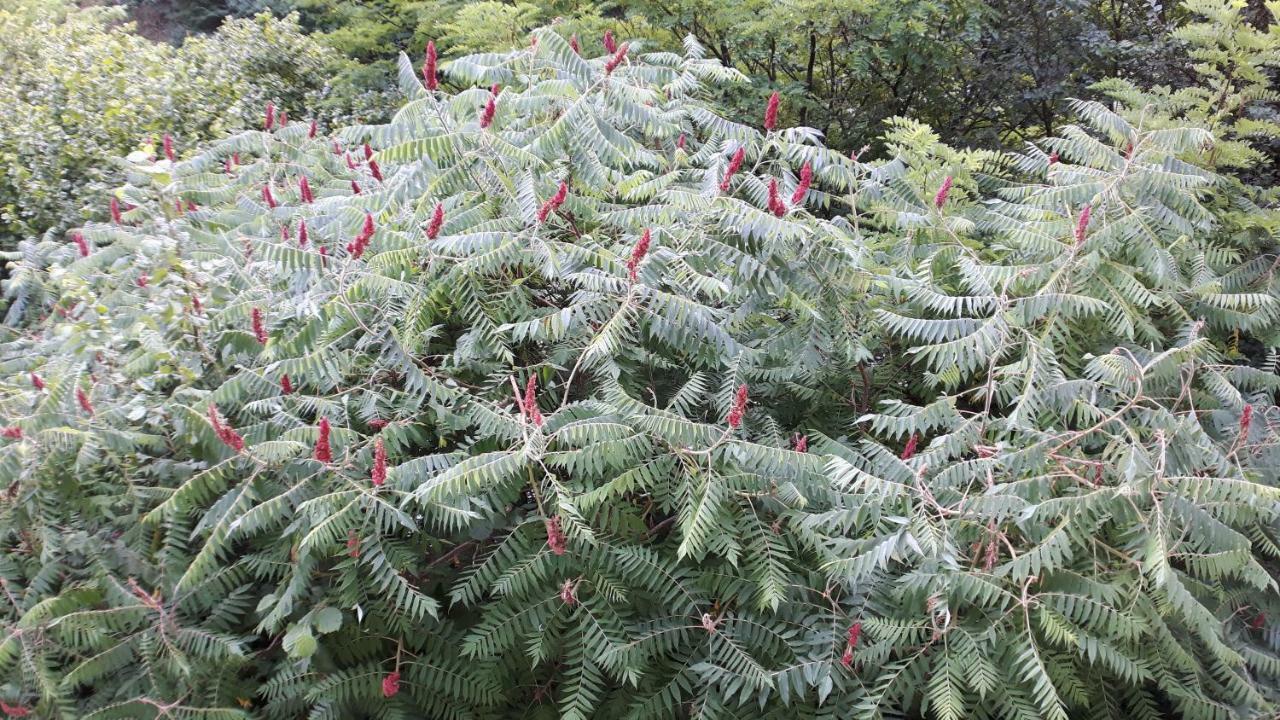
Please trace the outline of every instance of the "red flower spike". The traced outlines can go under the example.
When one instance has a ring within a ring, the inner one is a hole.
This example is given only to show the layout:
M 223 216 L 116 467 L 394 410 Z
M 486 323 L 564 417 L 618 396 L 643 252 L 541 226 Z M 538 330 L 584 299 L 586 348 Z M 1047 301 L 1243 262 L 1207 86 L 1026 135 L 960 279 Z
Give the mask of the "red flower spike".
M 287 124 L 288 120 L 286 111 L 282 109 L 278 114 L 278 123 L 279 127 L 283 129 Z
M 678 149 L 682 150 L 685 149 L 686 143 L 686 135 L 682 133 L 678 138 L 676 145 Z
M 171 163 L 175 161 L 175 150 L 172 136 L 169 134 L 165 134 L 163 140 L 163 148 L 165 156 Z
M 372 160 L 374 153 L 369 143 L 365 142 L 363 146 L 363 150 L 364 154 L 366 160 Z
M 565 580 L 560 591 L 560 597 L 563 603 L 567 606 L 572 607 L 577 604 L 576 589 L 573 580 Z
M 542 223 L 566 201 L 568 189 L 566 182 L 561 181 L 556 194 L 543 203 L 538 212 L 538 222 Z
M 351 186 L 353 194 L 358 195 L 362 194 L 361 189 L 358 183 L 355 180 L 351 181 Z
M 315 138 L 318 130 L 318 122 L 313 118 L 310 122 L 308 133 L 308 138 L 311 139 Z
M 642 236 L 633 249 L 632 253 L 626 265 L 631 282 L 635 282 L 637 278 L 637 270 L 639 263 L 643 260 L 649 249 L 651 241 L 651 231 L 647 227 L 643 232 Z
M 228 158 L 224 159 L 224 173 L 232 176 L 233 172 L 231 160 L 228 156 Z
M 41 377 L 33 371 L 30 375 L 30 380 L 33 386 L 37 391 L 41 391 L 45 389 L 45 384 Z
M 617 50 L 615 54 L 606 62 L 605 67 L 606 74 L 611 74 L 625 59 L 628 49 L 628 43 L 623 43 Z
M 119 199 L 113 196 L 110 200 L 109 209 L 112 222 L 118 225 L 123 223 Z
M 142 274 L 136 279 L 136 284 L 141 288 L 146 288 L 149 283 L 149 276 L 146 274 Z
M 1247 436 L 1250 428 L 1253 414 L 1253 406 L 1249 404 L 1246 404 L 1242 411 L 1239 428 L 1241 436 Z
M 318 427 L 318 436 L 314 448 L 314 458 L 319 461 L 325 463 L 332 462 L 332 456 L 330 442 L 331 425 L 326 417 L 321 417 Z
M 23 433 L 20 427 L 16 426 L 11 426 L 0 429 L 0 435 L 5 438 L 19 440 L 23 438 Z
M 291 394 L 295 391 L 288 374 L 284 374 L 281 378 L 280 387 L 282 394 Z
M 201 302 L 197 296 L 191 295 L 193 311 L 198 314 L 202 314 L 203 311 Z
M 442 228 L 444 220 L 444 210 L 441 203 L 437 203 L 434 209 L 432 218 L 426 230 L 426 235 L 428 239 L 433 239 L 437 238 Z
M 607 52 L 612 53 L 617 52 L 617 46 L 616 41 L 611 30 L 606 30 L 602 38 L 603 45 Z
M 771 94 L 767 104 L 764 116 L 764 126 L 767 131 L 773 131 L 777 124 L 777 118 L 780 102 L 780 94 L 776 91 Z
M 793 448 L 796 452 L 803 453 L 807 453 L 808 445 L 808 440 L 806 435 L 802 434 L 796 434 L 793 444 Z
M 368 426 L 375 431 L 379 431 L 384 428 L 388 425 L 388 421 L 384 419 L 373 419 L 368 422 Z
M 947 175 L 935 196 L 933 202 L 936 208 L 941 209 L 946 202 L 952 186 L 953 180 L 952 176 Z
M 309 204 L 314 202 L 314 196 L 307 177 L 306 176 L 302 176 L 299 181 L 300 196 L 302 201 Z
M 88 257 L 90 253 L 90 250 L 86 240 L 81 232 L 73 232 L 71 235 L 72 242 L 77 246 L 78 252 L 80 257 Z
M 263 186 L 262 193 L 262 198 L 271 209 L 275 209 L 278 204 L 271 190 L 270 184 L 269 184 Z
M 319 249 L 319 255 L 327 257 L 328 253 L 328 248 L 323 246 L 322 245 Z
M 356 169 L 356 165 L 351 156 L 350 153 L 344 153 L 344 158 L 349 169 L 353 170 Z
M 387 456 L 384 443 L 381 437 L 375 439 L 374 450 L 374 463 L 371 475 L 372 484 L 376 487 L 380 487 L 386 482 L 387 476 Z
M 479 118 L 480 128 L 485 129 L 489 127 L 493 119 L 496 112 L 496 98 L 491 95 Z
M 349 530 L 346 546 L 348 556 L 352 558 L 358 558 L 360 554 L 360 540 L 358 535 L 354 529 Z
M 361 235 L 371 238 L 375 231 L 375 225 L 374 220 L 369 212 L 366 212 L 361 232 Z
M 378 164 L 375 160 L 370 159 L 368 164 L 372 176 L 379 182 L 383 182 L 384 178 Z
M 848 645 L 851 649 L 857 647 L 862 630 L 862 622 L 855 622 L 848 630 Z
M 1053 165 L 1059 162 L 1059 154 L 1055 151 L 1049 155 L 1048 160 L 1048 165 Z
M 383 678 L 381 684 L 381 689 L 385 698 L 390 698 L 395 696 L 399 691 L 400 680 L 401 676 L 398 670 L 390 673 Z
M 580 55 L 581 53 L 581 49 L 577 34 L 573 34 L 569 40 L 569 44 L 572 50 L 576 53 Z
M 253 333 L 256 339 L 260 344 L 265 345 L 268 340 L 268 336 L 264 326 L 261 309 L 254 307 L 251 312 L 251 323 Z
M 306 247 L 309 240 L 308 231 L 305 219 L 300 221 L 299 238 L 298 237 L 299 247 Z
M 851 666 L 853 661 L 853 652 L 851 648 L 846 647 L 846 648 L 841 657 L 841 665 L 847 668 Z
M 558 517 L 553 516 L 545 520 L 545 524 L 547 535 L 547 542 L 549 547 L 556 556 L 565 555 L 566 549 L 566 539 L 560 527 L 560 522 Z
M 76 398 L 80 407 L 87 415 L 92 416 L 94 415 L 94 409 L 86 392 L 81 388 L 76 388 Z
M 527 420 L 534 425 L 539 427 L 543 424 L 544 419 L 539 410 L 536 400 L 536 393 L 537 375 L 531 375 L 526 384 L 525 394 L 523 400 L 520 404 L 522 410 Z
M 907 460 L 912 458 L 917 450 L 918 440 L 918 436 L 916 433 L 912 433 L 905 446 L 901 455 L 901 460 Z
M 217 406 L 211 404 L 208 411 L 209 421 L 217 436 L 223 443 L 237 452 L 241 452 L 244 448 L 244 442 L 240 435 L 231 428 L 223 423 L 218 411 Z
M 732 178 L 738 172 L 742 165 L 745 157 L 745 149 L 740 146 L 731 158 L 720 186 L 721 192 L 727 192 L 730 188 Z
M 189 212 L 193 212 L 198 210 L 198 206 L 195 202 L 191 200 L 186 200 L 186 207 Z
M 0 701 L 0 711 L 9 717 L 19 718 L 28 716 L 31 712 L 30 708 L 20 705 L 10 705 L 4 701 Z
M 264 125 L 265 130 L 270 131 L 273 129 L 275 122 L 275 107 L 273 103 L 268 102 L 265 112 Z
M 426 47 L 424 63 L 422 67 L 422 72 L 425 85 L 429 91 L 435 91 L 438 86 L 437 64 L 438 60 L 436 48 L 433 41 L 429 41 Z
M 282 225 L 280 229 L 280 238 L 282 242 L 288 242 L 291 238 L 290 230 L 288 223 Z
M 730 427 L 735 429 L 741 426 L 744 417 L 749 395 L 748 385 L 742 383 L 736 391 L 733 404 L 726 418 L 727 423 Z
M 791 198 L 792 204 L 799 204 L 805 197 L 811 185 L 813 173 L 810 164 L 806 162 L 802 167 L 798 184 Z
M 780 197 L 778 185 L 776 178 L 771 178 L 768 190 L 768 208 L 775 216 L 780 217 L 784 216 L 788 210 L 784 202 Z
M 232 156 L 232 161 L 234 165 L 239 166 L 240 164 L 240 160 L 238 152 L 234 152 Z
M 500 95 L 502 90 L 502 86 L 498 83 L 494 82 L 490 87 L 490 93 L 496 97 Z
M 1079 217 L 1074 233 L 1074 235 L 1077 246 L 1081 245 L 1084 242 L 1091 215 L 1091 206 L 1087 203 L 1083 208 Z

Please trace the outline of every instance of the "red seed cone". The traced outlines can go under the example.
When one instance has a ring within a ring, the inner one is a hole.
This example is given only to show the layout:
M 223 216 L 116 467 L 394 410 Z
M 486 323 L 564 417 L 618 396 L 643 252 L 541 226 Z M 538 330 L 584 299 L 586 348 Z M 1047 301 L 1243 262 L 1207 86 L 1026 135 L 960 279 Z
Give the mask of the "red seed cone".
M 901 459 L 906 460 L 911 459 L 914 455 L 917 449 L 918 441 L 918 436 L 916 433 L 912 433 L 905 446 L 901 455 Z
M 302 176 L 299 181 L 300 196 L 302 201 L 309 204 L 314 202 L 314 196 L 310 186 L 308 178 L 306 176 Z
M 542 223 L 564 203 L 567 197 L 568 188 L 566 182 L 561 181 L 556 194 L 543 203 L 538 212 L 538 222 Z
M 793 449 L 797 452 L 806 453 L 808 448 L 808 440 L 806 435 L 802 434 L 797 434 L 793 443 Z
M 288 373 L 281 376 L 280 387 L 282 394 L 291 394 L 295 391 Z
M 424 63 L 422 67 L 422 72 L 426 88 L 430 91 L 435 91 L 438 87 L 438 83 L 437 64 L 438 60 L 436 48 L 433 41 L 429 41 L 426 47 Z
M 526 420 L 532 424 L 539 427 L 543 424 L 544 420 L 536 401 L 537 375 L 531 375 L 526 384 L 524 398 L 519 403 Z
M 633 249 L 632 253 L 626 265 L 629 277 L 632 282 L 636 282 L 638 265 L 643 260 L 649 249 L 651 241 L 651 231 L 647 227 L 643 232 L 642 236 Z
M 387 476 L 387 456 L 384 443 L 382 437 L 375 438 L 374 451 L 374 463 L 371 475 L 372 484 L 376 487 L 380 487 L 386 482 Z
M 482 129 L 488 128 L 492 123 L 496 110 L 496 97 L 491 95 L 488 100 L 486 105 L 479 118 L 479 124 Z
M 363 150 L 366 161 L 373 159 L 374 152 L 368 142 L 365 142 L 363 146 Z
M 426 230 L 427 239 L 433 239 L 437 238 L 443 226 L 444 220 L 444 211 L 442 203 L 437 203 L 433 212 L 432 218 Z
M 175 161 L 175 151 L 173 139 L 170 134 L 165 134 L 163 138 L 163 150 L 166 157 L 171 163 Z
M 1074 235 L 1077 246 L 1081 245 L 1084 242 L 1091 215 L 1091 206 L 1087 203 L 1083 208 L 1079 217 L 1074 233 Z
M 235 430 L 228 426 L 222 421 L 216 404 L 211 404 L 208 411 L 208 418 L 217 436 L 223 443 L 237 452 L 241 452 L 244 448 L 244 443 L 242 438 Z
M 684 150 L 686 146 L 686 135 L 683 133 L 679 135 L 676 145 L 678 149 Z
M 382 183 L 384 180 L 381 170 L 376 160 L 371 159 L 368 163 L 370 171 L 375 180 Z
M 261 310 L 255 307 L 251 312 L 251 323 L 253 333 L 256 339 L 260 344 L 265 345 L 268 340 L 268 336 L 264 326 L 263 318 Z
M 352 180 L 351 183 L 351 187 L 353 194 L 358 195 L 362 194 L 361 188 L 356 181 Z
M 141 288 L 146 288 L 149 284 L 149 275 L 145 274 L 141 274 L 136 280 L 136 284 Z
M 566 544 L 566 539 L 561 529 L 560 522 L 558 517 L 553 516 L 545 520 L 545 524 L 547 535 L 547 542 L 549 547 L 556 556 L 564 555 L 567 549 Z
M 381 689 L 385 698 L 389 698 L 393 697 L 399 692 L 399 688 L 401 676 L 398 670 L 388 673 L 381 681 Z
M 775 216 L 780 217 L 784 216 L 788 210 L 784 202 L 780 197 L 778 185 L 776 178 L 771 178 L 768 190 L 768 208 Z
M 947 175 L 936 194 L 933 202 L 936 208 L 941 209 L 946 202 L 952 186 L 953 180 L 952 176 Z
M 332 462 L 332 456 L 330 444 L 330 435 L 331 427 L 327 417 L 322 417 L 319 422 L 318 429 L 318 435 L 314 450 L 314 458 L 319 461 L 325 463 Z
M 30 375 L 30 380 L 33 387 L 38 391 L 44 390 L 46 386 L 41 377 L 33 371 Z
M 29 716 L 32 711 L 28 708 L 22 705 L 11 705 L 4 701 L 0 701 L 0 711 L 9 717 L 18 718 Z
M 780 102 L 780 94 L 776 91 L 771 94 L 767 104 L 764 116 L 764 126 L 767 131 L 772 131 L 777 126 L 777 118 Z
M 119 199 L 113 196 L 110 200 L 109 209 L 112 222 L 118 225 L 123 223 Z
M 580 55 L 581 51 L 580 43 L 577 35 L 573 34 L 569 40 L 569 44 L 572 50 L 576 53 Z
M 298 240 L 299 244 L 299 247 L 306 247 L 309 240 L 308 230 L 305 219 L 300 221 L 299 236 Z
M 603 45 L 607 52 L 612 53 L 617 52 L 617 46 L 616 41 L 611 30 L 606 30 L 603 36 L 602 41 Z
M 1048 160 L 1048 165 L 1053 165 L 1059 162 L 1059 154 L 1055 151 L 1049 155 Z
M 0 436 L 10 439 L 22 439 L 23 435 L 23 432 L 21 428 L 17 426 L 8 426 L 0 430 Z
M 628 50 L 628 43 L 623 43 L 609 60 L 606 61 L 605 68 L 606 74 L 610 74 L 625 60 Z
M 278 126 L 282 129 L 286 126 L 288 121 L 287 112 L 283 109 L 278 112 Z
M 798 184 L 791 198 L 792 204 L 799 204 L 805 197 L 811 185 L 813 172 L 810 164 L 806 162 L 802 167 Z
M 736 391 L 733 404 L 726 418 L 727 423 L 730 427 L 735 429 L 741 426 L 749 396 L 749 390 L 748 385 L 742 383 Z
M 265 130 L 269 131 L 272 130 L 275 124 L 275 107 L 272 102 L 268 102 L 265 109 L 264 126 Z
M 360 554 L 360 538 L 354 529 L 350 529 L 348 535 L 347 544 L 346 544 L 348 556 L 352 558 L 358 558 Z
M 76 388 L 76 398 L 79 405 L 83 412 L 90 416 L 94 416 L 94 409 L 86 392 L 81 388 Z
M 90 250 L 87 242 L 82 233 L 78 232 L 73 232 L 71 235 L 71 240 L 77 247 L 78 253 L 80 257 L 88 257 Z
M 738 172 L 742 165 L 745 157 L 745 148 L 739 147 L 731 158 L 720 186 L 721 192 L 727 192 L 730 188 L 732 178 Z
M 309 124 L 308 137 L 310 140 L 316 137 L 318 129 L 318 124 L 316 120 L 312 119 Z
M 264 185 L 261 192 L 263 200 L 264 200 L 270 209 L 275 209 L 278 204 L 272 192 L 270 184 Z

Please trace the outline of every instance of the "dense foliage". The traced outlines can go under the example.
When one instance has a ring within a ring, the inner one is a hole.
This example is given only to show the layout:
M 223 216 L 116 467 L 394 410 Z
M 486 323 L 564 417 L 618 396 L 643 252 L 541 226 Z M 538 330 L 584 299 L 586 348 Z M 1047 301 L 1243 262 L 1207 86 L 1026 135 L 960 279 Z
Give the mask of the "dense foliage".
M 1180 46 L 1167 35 L 1186 18 L 1176 4 L 1136 0 L 914 0 L 905 3 L 868 0 L 632 0 L 628 2 L 543 0 L 463 2 L 447 0 L 221 0 L 173 15 L 172 22 L 196 28 L 206 25 L 213 7 L 229 13 L 261 11 L 299 12 L 302 24 L 319 40 L 363 64 L 336 81 L 363 87 L 394 75 L 395 53 L 404 48 L 418 50 L 434 38 L 450 56 L 515 47 L 532 28 L 553 22 L 565 38 L 575 34 L 595 53 L 603 30 L 631 38 L 646 38 L 653 48 L 678 51 L 685 36 L 691 34 L 725 65 L 739 70 L 755 81 L 750 85 L 719 89 L 713 101 L 733 120 L 754 116 L 753 108 L 775 89 L 786 99 L 784 118 L 823 131 L 829 146 L 849 152 L 877 139 L 885 119 L 901 115 L 929 123 L 946 140 L 993 147 L 1054 133 L 1070 98 L 1083 96 L 1090 84 L 1107 76 L 1141 77 L 1145 82 L 1184 83 L 1188 76 Z M 164 0 L 135 0 L 145 9 Z
M 179 153 L 186 154 L 197 142 L 248 126 L 260 116 L 262 104 L 270 99 L 289 109 L 315 108 L 333 119 L 348 116 L 357 99 L 326 97 L 327 78 L 345 63 L 336 53 L 302 34 L 295 18 L 273 19 L 268 16 L 229 21 L 215 34 L 191 40 L 179 48 L 150 42 L 119 22 L 124 13 L 118 8 L 76 9 L 69 0 L 17 0 L 0 7 L 0 59 L 6 71 L 0 76 L 0 180 L 0 246 L 10 250 L 19 238 L 78 225 L 91 218 L 105 218 L 102 194 L 124 180 L 123 168 L 115 159 L 133 151 L 158 152 L 157 141 L 165 132 L 175 136 Z
M 1280 322 L 1274 195 L 1238 179 L 1263 159 L 1249 144 L 1276 131 L 1264 114 L 1280 33 L 1242 23 L 1235 3 L 1194 0 L 1184 39 L 1194 47 L 1200 86 L 1180 91 L 1106 82 L 1114 103 L 1076 102 L 1076 121 L 1018 154 L 952 149 L 921 123 L 892 121 L 881 160 L 835 152 L 776 99 L 755 109 L 764 131 L 720 117 L 708 102 L 744 80 L 689 39 L 679 55 L 620 37 L 613 53 L 576 52 L 557 27 L 537 30 L 514 51 L 461 56 L 441 65 L 445 91 L 417 57 L 398 62 L 405 104 L 389 122 L 313 133 L 307 117 L 235 133 L 174 160 L 135 157 L 119 217 L 22 244 L 11 260 L 9 328 L 0 343 L 2 442 L 0 697 L 8 714 L 95 718 L 632 717 L 1226 718 L 1259 716 L 1275 707 L 1280 670 L 1278 373 Z

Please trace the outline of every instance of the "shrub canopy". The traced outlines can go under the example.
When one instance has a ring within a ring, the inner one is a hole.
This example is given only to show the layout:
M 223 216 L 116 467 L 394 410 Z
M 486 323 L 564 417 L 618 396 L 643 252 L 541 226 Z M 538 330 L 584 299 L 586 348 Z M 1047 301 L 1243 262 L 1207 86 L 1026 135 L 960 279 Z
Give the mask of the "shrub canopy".
M 10 327 L 3 341 L 0 537 L 8 632 L 0 642 L 5 702 L 65 717 L 628 717 L 1246 717 L 1270 707 L 1279 666 L 1275 572 L 1280 462 L 1274 427 L 1280 290 L 1267 196 L 1222 172 L 1246 163 L 1247 132 L 1160 93 L 1116 85 L 1117 104 L 1077 103 L 1079 122 L 1021 155 L 952 150 L 919 123 L 894 121 L 882 161 L 833 153 L 810 128 L 756 129 L 718 117 L 702 98 L 739 78 L 689 42 L 682 56 L 624 44 L 614 53 L 586 59 L 546 28 L 520 51 L 459 57 L 442 68 L 459 93 L 428 92 L 414 60 L 399 61 L 405 103 L 391 122 L 311 135 L 307 120 L 235 133 L 175 162 L 137 158 L 115 222 L 90 222 L 71 236 L 24 243 L 12 263 Z M 1267 79 L 1226 51 L 1208 60 L 1242 113 Z M 1205 47 L 1274 43 L 1224 7 L 1206 20 Z

